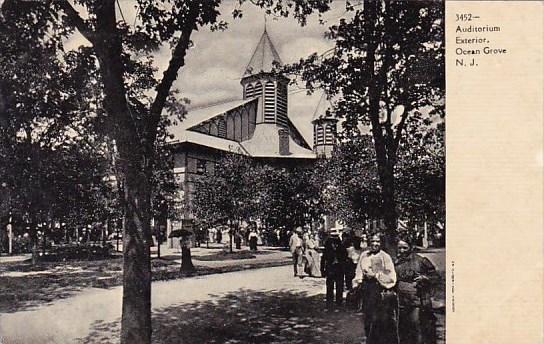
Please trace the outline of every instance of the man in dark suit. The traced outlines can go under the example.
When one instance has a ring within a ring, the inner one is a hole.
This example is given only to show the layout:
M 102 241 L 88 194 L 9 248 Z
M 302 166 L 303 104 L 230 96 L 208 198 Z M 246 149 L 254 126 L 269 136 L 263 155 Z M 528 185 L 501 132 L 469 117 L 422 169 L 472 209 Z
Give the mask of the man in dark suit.
M 347 259 L 347 252 L 340 238 L 339 231 L 335 229 L 331 230 L 327 239 L 325 242 L 325 248 L 321 260 L 321 270 L 323 276 L 326 277 L 326 299 L 327 309 L 331 309 L 333 305 L 334 296 L 336 296 L 335 300 L 337 306 L 341 306 L 343 299 L 344 281 L 345 267 Z

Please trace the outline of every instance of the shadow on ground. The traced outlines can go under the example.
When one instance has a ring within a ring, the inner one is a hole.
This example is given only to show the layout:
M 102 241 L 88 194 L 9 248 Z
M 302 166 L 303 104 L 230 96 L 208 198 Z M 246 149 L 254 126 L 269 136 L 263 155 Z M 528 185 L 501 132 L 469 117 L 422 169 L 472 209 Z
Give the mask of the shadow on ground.
M 40 263 L 34 266 L 29 262 L 21 262 L 0 264 L 0 313 L 9 313 L 28 310 L 41 306 L 50 304 L 57 300 L 67 298 L 75 295 L 89 287 L 100 288 L 109 288 L 122 285 L 122 259 L 115 258 L 107 260 L 59 262 L 53 263 Z M 267 261 L 248 260 L 247 263 L 234 265 L 213 267 L 197 266 L 197 270 L 190 274 L 181 273 L 179 263 L 173 260 L 165 259 L 152 259 L 152 281 L 170 280 L 210 274 L 223 273 L 248 269 L 278 266 L 290 264 L 290 260 Z
M 104 288 L 121 284 L 122 259 L 115 258 L 106 260 L 94 261 L 79 261 L 31 264 L 31 262 L 20 262 L 12 264 L 2 264 L 0 272 L 4 273 L 0 278 L 0 312 L 14 312 L 24 310 L 51 303 L 54 301 L 72 296 L 84 289 L 91 287 Z
M 197 302 L 158 309 L 153 312 L 153 343 L 169 344 L 212 343 L 327 343 L 360 344 L 363 337 L 361 315 L 346 311 L 335 313 L 323 312 L 323 296 L 309 296 L 305 293 L 290 291 L 264 292 L 245 290 L 240 291 L 220 296 L 211 295 L 209 301 Z M 109 323 L 98 322 L 94 325 L 91 333 L 78 343 L 94 344 L 119 342 L 119 322 Z
M 345 309 L 332 313 L 323 311 L 323 295 L 309 296 L 306 293 L 286 290 L 271 292 L 242 290 L 220 296 L 210 294 L 210 299 L 206 301 L 177 305 L 155 310 L 153 314 L 153 344 L 185 344 L 218 343 L 238 344 L 245 343 L 287 343 L 360 344 L 365 343 L 361 315 Z M 99 322 L 95 323 L 90 334 L 85 338 L 78 340 L 80 344 L 119 343 L 120 321 L 109 323 Z M 439 316 L 439 343 L 443 343 L 443 316 Z

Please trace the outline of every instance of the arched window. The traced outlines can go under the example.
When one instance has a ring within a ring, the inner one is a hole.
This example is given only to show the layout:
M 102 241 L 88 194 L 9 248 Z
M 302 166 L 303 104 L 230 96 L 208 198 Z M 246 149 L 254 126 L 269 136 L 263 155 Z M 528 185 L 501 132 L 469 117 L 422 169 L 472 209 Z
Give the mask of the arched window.
M 262 94 L 263 93 L 262 86 L 261 82 L 257 82 L 255 85 L 254 92 L 254 97 L 260 97 Z
M 218 121 L 218 136 L 221 137 L 225 138 L 226 136 L 226 123 L 224 118 L 220 118 Z
M 245 98 L 250 98 L 254 97 L 254 92 L 255 90 L 253 85 L 252 84 L 248 84 L 246 87 L 245 92 Z

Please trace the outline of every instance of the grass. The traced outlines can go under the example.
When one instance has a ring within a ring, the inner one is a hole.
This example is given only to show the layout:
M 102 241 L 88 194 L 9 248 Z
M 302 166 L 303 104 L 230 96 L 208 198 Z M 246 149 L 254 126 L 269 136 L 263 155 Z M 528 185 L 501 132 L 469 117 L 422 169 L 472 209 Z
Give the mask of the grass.
M 248 259 L 252 259 L 256 258 L 256 255 L 265 255 L 270 254 L 273 252 L 265 251 L 244 251 L 224 252 L 224 251 L 209 255 L 197 256 L 193 257 L 194 260 L 205 261 L 218 261 L 233 260 Z
M 0 313 L 15 312 L 30 309 L 72 296 L 86 288 L 109 288 L 122 285 L 122 273 L 123 259 L 119 257 L 114 257 L 110 259 L 87 261 L 41 262 L 33 266 L 30 261 L 6 263 L 0 264 Z M 197 266 L 197 270 L 193 273 L 188 275 L 180 272 L 179 256 L 167 256 L 152 260 L 152 281 L 167 280 L 203 275 L 230 272 L 253 268 L 269 267 L 290 264 L 290 260 L 270 261 L 261 262 L 254 260 L 244 263 L 228 266 L 207 267 Z

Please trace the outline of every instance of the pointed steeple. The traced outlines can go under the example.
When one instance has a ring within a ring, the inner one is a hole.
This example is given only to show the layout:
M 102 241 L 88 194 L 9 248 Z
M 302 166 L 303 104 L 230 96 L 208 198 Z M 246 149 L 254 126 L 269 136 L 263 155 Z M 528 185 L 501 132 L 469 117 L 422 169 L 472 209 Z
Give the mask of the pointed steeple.
M 274 62 L 282 64 L 280 57 L 266 30 L 266 24 L 262 35 L 244 72 L 243 78 L 244 77 L 260 73 L 261 72 L 271 72 L 274 66 Z
M 317 121 L 324 119 L 333 119 L 334 117 L 330 112 L 330 108 L 332 108 L 331 100 L 328 98 L 325 92 L 323 92 L 318 103 L 316 107 L 312 118 L 312 122 Z

